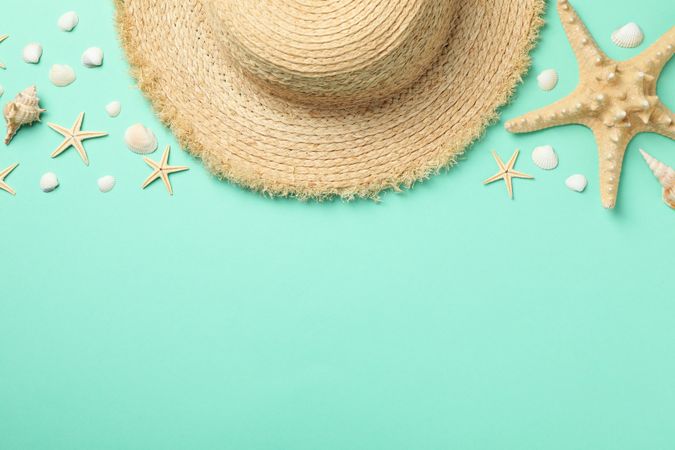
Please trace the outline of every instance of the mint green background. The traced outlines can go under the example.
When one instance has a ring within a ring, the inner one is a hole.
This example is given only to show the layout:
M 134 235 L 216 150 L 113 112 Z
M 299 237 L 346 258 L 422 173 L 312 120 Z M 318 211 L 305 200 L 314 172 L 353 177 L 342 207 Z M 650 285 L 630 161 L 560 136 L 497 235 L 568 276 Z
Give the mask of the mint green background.
M 369 201 L 312 203 L 262 197 L 211 177 L 194 158 L 179 150 L 176 140 L 161 126 L 131 78 L 113 26 L 113 6 L 107 0 L 4 0 L 0 9 L 0 32 L 12 35 L 0 48 L 0 57 L 9 67 L 0 73 L 4 103 L 23 87 L 37 83 L 47 113 L 43 119 L 69 126 L 80 111 L 86 111 L 85 129 L 110 131 L 110 137 L 86 143 L 92 165 L 85 167 L 72 149 L 55 160 L 48 155 L 61 140 L 45 124 L 22 130 L 10 147 L 0 147 L 0 166 L 22 163 L 6 180 L 18 191 L 15 198 L 0 191 L 0 449 L 204 449 L 261 450 L 536 449 L 643 450 L 672 449 L 675 444 L 675 376 L 674 213 L 661 202 L 659 187 L 638 153 L 640 146 L 675 167 L 675 145 L 665 137 L 642 134 L 628 148 L 617 210 L 605 211 L 599 203 L 596 147 L 590 132 L 577 126 L 520 136 L 506 134 L 501 121 L 470 149 L 460 165 L 402 194 L 386 193 L 378 204 Z M 638 53 L 674 24 L 675 14 L 669 1 L 577 0 L 575 5 L 604 49 L 613 57 L 627 58 Z M 568 94 L 577 83 L 577 68 L 553 7 L 549 7 L 540 45 L 534 53 L 534 67 L 503 116 L 508 119 Z M 139 190 L 150 169 L 123 145 L 122 132 L 133 122 L 145 123 L 157 132 L 161 146 L 172 144 L 172 163 L 189 165 L 192 170 L 172 177 L 176 196 L 169 197 L 161 184 Z M 516 168 L 537 176 L 535 181 L 515 180 L 515 201 L 508 200 L 504 185 L 481 186 L 496 170 L 490 149 L 507 158 L 516 146 L 524 150 Z M 633 51 L 612 46 L 609 32 L 629 20 L 637 21 L 648 34 L 644 45 Z M 547 173 L 534 167 L 529 155 L 534 145 L 553 144 L 562 158 L 558 169 Z M 50 85 L 46 76 L 52 63 L 68 63 L 77 70 L 78 81 L 63 90 Z M 88 70 L 79 65 L 80 52 L 92 44 L 104 48 L 104 67 Z M 535 74 L 550 66 L 561 72 L 558 89 L 546 94 L 536 87 Z M 30 41 L 42 42 L 46 50 L 39 66 L 23 64 L 20 50 Z M 659 85 L 659 94 L 672 107 L 675 102 L 675 65 L 669 65 Z M 73 34 L 60 32 L 54 24 L 60 13 L 75 8 L 82 19 Z M 591 182 L 585 194 L 574 194 L 563 186 L 566 176 L 584 172 Z M 38 190 L 39 175 L 50 169 L 59 175 L 62 187 L 49 195 Z M 119 183 L 109 195 L 97 192 L 96 178 L 113 173 Z M 110 120 L 102 107 L 115 98 L 123 103 L 122 116 Z

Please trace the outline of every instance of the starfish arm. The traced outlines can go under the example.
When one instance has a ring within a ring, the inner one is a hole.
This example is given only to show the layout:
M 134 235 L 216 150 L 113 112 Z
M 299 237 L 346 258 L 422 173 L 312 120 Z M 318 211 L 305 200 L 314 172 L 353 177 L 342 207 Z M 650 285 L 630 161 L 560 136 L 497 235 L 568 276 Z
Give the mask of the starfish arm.
M 81 112 L 78 116 L 71 130 L 72 134 L 74 134 L 78 133 L 81 129 L 82 124 L 84 116 L 84 112 Z
M 81 132 L 77 133 L 77 137 L 81 140 L 96 138 L 103 137 L 108 135 L 108 133 L 103 132 L 83 131 L 85 132 Z
M 89 164 L 88 156 L 85 149 L 84 148 L 81 141 L 77 139 L 73 139 L 73 145 L 82 159 L 85 165 L 88 166 Z
M 171 184 L 167 173 L 163 171 L 160 173 L 163 182 L 169 194 L 169 195 L 173 195 L 173 192 Z
M 189 170 L 189 167 L 183 166 L 166 166 L 163 171 L 168 174 L 184 171 Z
M 675 27 L 671 27 L 669 31 L 662 36 L 646 50 L 628 62 L 634 65 L 646 73 L 654 77 L 654 85 L 656 84 L 655 79 L 657 79 L 664 67 L 672 57 L 674 53 L 675 43 Z
M 70 137 L 71 135 L 71 130 L 65 128 L 59 125 L 52 123 L 47 123 L 47 125 L 55 131 L 61 134 L 66 137 Z
M 53 159 L 62 153 L 72 145 L 72 143 L 71 139 L 65 139 L 50 155 Z
M 581 78 L 591 73 L 594 64 L 599 64 L 609 59 L 597 44 L 587 28 L 570 3 L 566 0 L 558 0 L 558 12 L 566 34 L 578 62 Z
M 594 102 L 585 102 L 580 100 L 581 96 L 575 93 L 558 101 L 550 105 L 528 113 L 506 122 L 505 127 L 509 132 L 516 133 L 524 133 L 536 131 L 557 126 L 575 124 L 584 124 L 583 115 L 583 111 L 595 107 Z
M 152 170 L 159 171 L 161 168 L 160 164 L 159 164 L 147 157 L 144 157 L 144 160 L 146 164 L 147 164 L 154 169 Z
M 525 173 L 513 170 L 510 170 L 509 172 L 511 176 L 511 177 L 515 178 L 534 179 L 534 177 L 528 174 L 525 174 Z
M 510 174 L 506 174 L 506 177 L 505 175 L 504 179 L 507 189 L 508 194 L 511 199 L 513 199 L 513 193 L 512 178 Z
M 18 163 L 16 163 L 8 167 L 1 172 L 0 173 L 0 181 L 4 180 L 5 177 L 15 169 L 18 165 Z
M 8 185 L 5 183 L 1 181 L 0 182 L 0 189 L 4 190 L 12 195 L 14 195 L 16 194 L 14 190 Z
M 160 177 L 160 172 L 159 170 L 155 170 L 143 183 L 141 186 L 143 190 L 144 189 L 150 184 Z
M 506 172 L 506 168 L 503 162 L 499 156 L 495 151 L 492 151 L 492 155 L 499 167 L 502 172 Z
M 163 155 L 160 164 L 162 167 L 166 167 L 168 164 L 168 160 L 170 151 L 170 147 L 168 144 L 163 153 Z
M 605 129 L 597 128 L 593 129 L 598 149 L 600 188 L 602 204 L 606 208 L 610 209 L 614 207 L 616 203 L 624 156 L 627 146 L 633 135 L 627 129 L 616 128 L 614 134 L 608 133 Z
M 675 140 L 675 114 L 666 107 L 666 106 L 659 102 L 655 108 L 650 121 L 648 130 L 657 133 Z
M 489 184 L 504 178 L 505 174 L 501 172 L 489 178 L 484 181 L 483 184 Z

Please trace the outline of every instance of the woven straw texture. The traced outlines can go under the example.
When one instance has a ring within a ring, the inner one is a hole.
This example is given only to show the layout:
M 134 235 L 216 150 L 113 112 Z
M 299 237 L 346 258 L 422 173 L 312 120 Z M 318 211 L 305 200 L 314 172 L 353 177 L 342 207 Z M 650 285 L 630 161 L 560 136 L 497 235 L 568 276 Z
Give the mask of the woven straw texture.
M 170 126 L 184 147 L 200 158 L 212 173 L 266 194 L 304 198 L 346 197 L 376 197 L 381 190 L 406 188 L 452 164 L 496 117 L 497 109 L 506 102 L 529 65 L 529 54 L 542 22 L 543 0 L 117 0 L 119 32 L 136 78 L 163 121 Z

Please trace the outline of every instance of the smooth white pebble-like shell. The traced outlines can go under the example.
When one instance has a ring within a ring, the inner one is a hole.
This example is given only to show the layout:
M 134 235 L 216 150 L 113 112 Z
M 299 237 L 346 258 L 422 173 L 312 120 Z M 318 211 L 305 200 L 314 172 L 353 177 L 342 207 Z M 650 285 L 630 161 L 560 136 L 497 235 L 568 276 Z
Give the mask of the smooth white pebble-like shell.
M 39 63 L 43 52 L 42 46 L 38 43 L 30 43 L 24 47 L 23 52 L 23 59 L 26 63 L 35 64 Z
M 539 74 L 537 78 L 538 84 L 541 89 L 545 91 L 549 91 L 555 88 L 558 82 L 558 75 L 556 71 L 552 69 L 548 69 L 543 71 Z
M 95 67 L 101 66 L 103 61 L 103 52 L 101 48 L 95 47 L 90 47 L 84 51 L 81 57 L 81 61 L 83 65 L 90 68 Z
M 565 182 L 566 186 L 571 190 L 578 192 L 583 192 L 587 186 L 588 182 L 586 177 L 580 174 L 576 174 L 567 178 Z
M 110 175 L 106 176 L 104 176 L 98 179 L 97 182 L 98 187 L 101 192 L 106 193 L 110 191 L 114 188 L 116 181 L 114 177 Z
M 39 182 L 41 190 L 46 193 L 51 192 L 59 186 L 59 182 L 57 176 L 52 172 L 48 172 L 43 174 Z
M 4 88 L 1 84 L 0 87 L 0 98 L 4 93 Z
M 63 87 L 67 86 L 75 81 L 76 77 L 74 70 L 70 66 L 66 65 L 54 64 L 51 69 L 49 75 L 50 81 L 55 85 L 59 87 Z
M 640 45 L 644 39 L 644 35 L 638 24 L 631 22 L 614 31 L 611 36 L 611 40 L 618 46 L 624 48 L 634 48 Z
M 532 159 L 536 166 L 542 169 L 546 170 L 550 170 L 555 169 L 558 165 L 558 158 L 556 153 L 552 146 L 548 145 L 540 146 L 535 148 L 532 153 Z
M 141 124 L 134 124 L 126 130 L 124 138 L 129 149 L 134 152 L 140 154 L 149 154 L 155 151 L 158 147 L 158 143 L 155 135 L 152 131 Z
M 70 31 L 74 29 L 78 25 L 79 21 L 78 14 L 74 11 L 69 11 L 60 16 L 57 23 L 59 28 L 64 31 Z
M 121 110 L 121 103 L 118 101 L 112 101 L 106 105 L 105 109 L 107 113 L 110 117 L 116 117 L 120 114 Z

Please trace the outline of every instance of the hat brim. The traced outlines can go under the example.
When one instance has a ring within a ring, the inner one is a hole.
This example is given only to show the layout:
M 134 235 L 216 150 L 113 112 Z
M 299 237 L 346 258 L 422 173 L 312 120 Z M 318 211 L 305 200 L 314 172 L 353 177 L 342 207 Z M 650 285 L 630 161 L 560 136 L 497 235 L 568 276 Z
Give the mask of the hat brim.
M 483 0 L 459 1 L 448 44 L 434 65 L 411 87 L 378 104 L 347 108 L 326 108 L 295 104 L 267 94 L 240 72 L 214 37 L 201 0 L 117 0 L 117 20 L 122 43 L 140 87 L 152 102 L 162 121 L 170 127 L 184 147 L 201 159 L 212 173 L 266 194 L 307 198 L 344 197 L 374 197 L 383 189 L 407 187 L 455 163 L 458 157 L 497 117 L 497 109 L 507 101 L 529 65 L 529 52 L 535 43 L 542 20 L 545 0 Z

